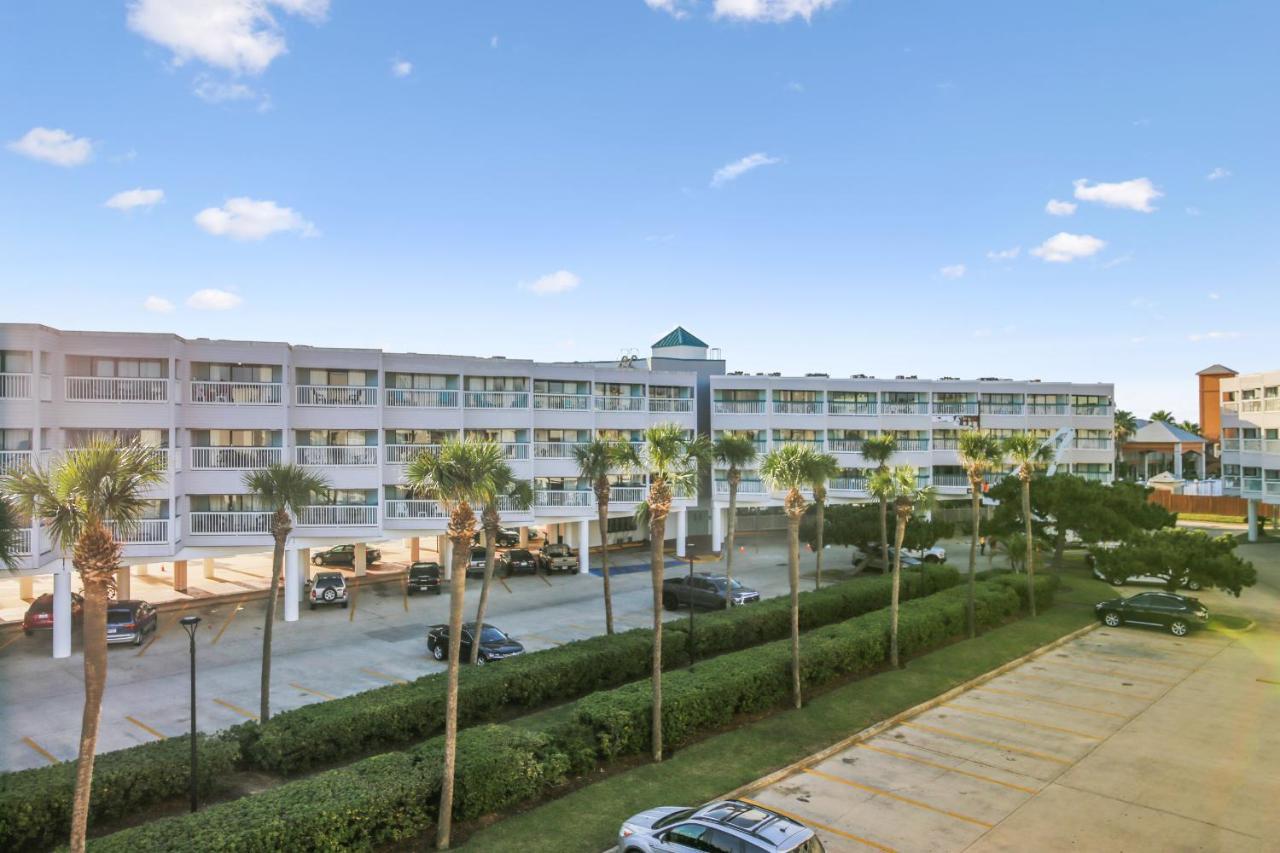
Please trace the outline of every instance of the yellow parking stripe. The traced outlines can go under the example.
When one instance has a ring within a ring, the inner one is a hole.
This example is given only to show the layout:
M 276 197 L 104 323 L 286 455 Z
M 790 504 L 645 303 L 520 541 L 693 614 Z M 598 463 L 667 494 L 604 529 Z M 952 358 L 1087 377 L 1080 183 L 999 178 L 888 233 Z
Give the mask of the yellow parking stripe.
M 824 824 L 818 823 L 809 818 L 800 816 L 771 805 L 767 805 L 745 797 L 740 797 L 739 801 L 768 810 L 808 826 L 864 845 L 888 853 L 897 853 L 896 849 Z
M 1031 794 L 1038 794 L 1038 789 L 1022 786 L 926 759 L 913 755 L 860 742 L 853 745 L 854 746 L 897 758 L 903 759 L 949 772 Z
M 1087 684 L 1048 677 L 1028 674 L 1018 671 L 1011 673 L 1012 677 L 1040 681 L 1096 692 L 1149 702 L 1154 701 L 1157 697 L 1144 694 L 1098 687 Z
M 1147 682 L 1163 686 L 1172 686 L 1178 682 L 1139 676 L 1135 676 L 1104 669 L 1083 666 L 1052 660 L 1052 664 L 1070 669 L 1127 680 Z
M 295 682 L 290 682 L 289 686 L 300 691 L 314 695 L 329 700 L 337 699 L 337 697 L 321 691 L 306 687 Z
M 32 739 L 24 736 L 21 741 L 44 758 L 51 764 L 56 764 L 61 763 L 59 759 Z
M 1039 703 L 1126 720 L 1130 719 L 1128 715 L 1058 701 L 1016 691 L 994 688 L 987 685 L 982 685 L 975 689 L 983 691 Z
M 929 732 L 958 740 L 971 742 L 992 747 L 1000 750 L 1070 766 L 1073 762 L 1063 758 L 1008 745 L 994 741 L 963 734 L 932 726 L 911 721 L 903 721 L 899 725 Z
M 244 609 L 244 605 L 236 605 L 232 610 L 210 644 L 217 644 L 224 633 L 240 611 Z
M 258 720 L 258 715 L 224 700 L 215 697 L 212 701 L 228 709 L 249 719 L 254 720 Z
M 361 667 L 360 671 L 375 678 L 397 684 L 408 684 L 407 680 L 391 675 L 367 668 Z
M 0 644 L 0 651 L 6 648 L 24 635 L 19 632 L 15 631 L 12 636 Z
M 988 829 L 993 828 L 993 824 L 959 813 L 933 806 L 922 801 L 911 798 L 883 789 L 860 783 L 832 774 L 806 767 L 803 772 L 807 774 L 848 786 L 871 794 L 888 798 L 919 808 L 983 827 Z
M 1065 734 L 1090 740 L 1099 741 L 1104 740 L 1104 736 L 1086 733 L 1062 727 L 1046 724 L 1016 716 L 1002 714 L 960 705 L 955 705 L 951 703 L 944 703 L 944 707 L 960 711 L 1012 722 L 1031 727 Z
M 132 716 L 126 714 L 125 720 L 140 728 L 157 739 L 162 740 L 166 739 L 165 735 L 155 729 Z
M 1131 664 L 1141 666 L 1154 666 L 1172 669 L 1184 674 L 1188 674 L 1194 671 L 1195 667 L 1191 667 L 1160 661 L 1148 659 L 1123 659 L 1090 654 L 1086 653 L 1084 657 L 1088 660 L 1095 660 L 1122 665 Z

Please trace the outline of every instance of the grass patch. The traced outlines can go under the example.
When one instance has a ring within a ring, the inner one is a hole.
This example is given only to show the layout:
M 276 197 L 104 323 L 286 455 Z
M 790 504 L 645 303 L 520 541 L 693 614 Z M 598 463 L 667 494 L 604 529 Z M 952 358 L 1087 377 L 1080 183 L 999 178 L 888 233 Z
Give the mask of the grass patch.
M 1238 515 L 1227 515 L 1204 513 L 1180 512 L 1176 513 L 1179 521 L 1194 521 L 1216 523 L 1223 523 L 1240 524 L 1247 523 L 1247 517 Z
M 1254 626 L 1254 622 L 1247 618 L 1230 614 L 1212 614 L 1208 623 L 1207 629 L 1224 632 L 1235 632 L 1249 630 Z
M 471 834 L 463 849 L 478 851 L 518 849 L 525 853 L 597 852 L 614 844 L 619 824 L 630 815 L 659 804 L 700 804 L 830 745 L 867 726 L 924 701 L 1094 621 L 1092 604 L 1114 594 L 1107 585 L 1074 571 L 1064 574 L 1057 605 L 1034 620 L 1024 619 L 912 660 L 904 670 L 886 672 L 850 683 L 812 698 L 801 711 L 785 711 L 689 746 L 657 765 L 650 763 L 613 775 L 524 813 L 516 814 Z

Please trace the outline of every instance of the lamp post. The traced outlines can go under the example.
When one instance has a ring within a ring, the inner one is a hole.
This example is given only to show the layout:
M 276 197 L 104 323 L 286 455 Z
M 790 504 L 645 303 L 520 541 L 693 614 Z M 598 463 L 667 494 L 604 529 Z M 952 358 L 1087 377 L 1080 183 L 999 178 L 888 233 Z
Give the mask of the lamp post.
M 686 585 L 688 605 L 689 625 L 688 638 L 688 652 L 690 660 L 690 668 L 692 671 L 695 661 L 694 622 L 694 605 L 692 592 L 693 588 L 692 584 L 694 560 L 693 553 L 694 547 L 692 543 L 686 542 L 686 555 L 689 563 L 687 583 Z
M 198 766 L 196 700 L 196 651 L 195 636 L 201 617 L 192 615 L 182 617 L 179 621 L 189 637 L 190 673 L 190 717 L 191 721 L 190 736 L 190 807 L 193 814 L 198 808 Z

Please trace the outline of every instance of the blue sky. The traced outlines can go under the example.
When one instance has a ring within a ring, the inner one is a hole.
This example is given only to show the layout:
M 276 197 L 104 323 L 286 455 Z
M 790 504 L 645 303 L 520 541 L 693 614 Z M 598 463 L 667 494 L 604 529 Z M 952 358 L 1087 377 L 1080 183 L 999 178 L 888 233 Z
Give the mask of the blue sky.
M 732 369 L 1115 381 L 1120 405 L 1144 414 L 1160 406 L 1194 420 L 1194 371 L 1216 361 L 1244 371 L 1276 367 L 1278 63 L 1273 44 L 1280 8 L 1267 2 L 875 3 L 850 0 L 610 0 L 606 2 L 374 2 L 345 0 L 71 0 L 0 5 L 0 318 L 61 326 L 457 353 L 575 359 L 615 357 L 623 347 L 643 348 L 678 322 L 724 351 Z

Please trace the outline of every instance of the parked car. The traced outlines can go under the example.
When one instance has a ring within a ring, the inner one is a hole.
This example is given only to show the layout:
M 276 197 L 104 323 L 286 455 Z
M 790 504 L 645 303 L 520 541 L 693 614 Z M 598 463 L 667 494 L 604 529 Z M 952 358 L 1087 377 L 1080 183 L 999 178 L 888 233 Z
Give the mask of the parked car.
M 36 630 L 49 630 L 53 628 L 53 594 L 46 593 L 33 600 L 23 617 L 22 628 L 25 635 L 29 636 Z M 79 594 L 71 593 L 71 612 L 73 624 L 81 620 L 83 613 L 83 599 Z
M 1095 612 L 1102 623 L 1110 627 L 1132 624 L 1166 628 L 1177 637 L 1185 636 L 1192 630 L 1202 627 L 1208 622 L 1209 612 L 1198 599 L 1167 592 L 1143 592 L 1127 598 L 1116 598 L 1095 604 Z
M 495 538 L 497 547 L 512 547 L 519 544 L 520 536 L 518 531 L 510 528 L 499 528 Z M 482 531 L 477 530 L 472 540 L 477 544 L 480 544 L 482 540 Z
M 486 560 L 486 549 L 482 546 L 473 546 L 471 549 L 466 572 L 467 577 L 483 577 Z
M 578 560 L 576 551 L 564 543 L 551 543 L 543 546 L 539 554 L 539 559 L 544 570 L 548 572 L 563 571 L 574 572 L 578 571 Z
M 888 551 L 889 565 L 883 565 L 881 548 L 875 545 L 868 552 L 854 546 L 853 551 L 853 565 L 863 571 L 886 572 L 892 572 L 895 550 L 893 546 L 889 546 Z M 901 560 L 901 569 L 918 568 L 922 561 L 904 549 Z
M 1143 574 L 1124 576 L 1108 576 L 1094 564 L 1093 574 L 1097 579 L 1105 581 L 1117 587 L 1129 584 L 1144 584 L 1165 585 L 1165 579 L 1157 576 Z M 1199 580 L 1188 578 L 1182 582 L 1181 586 L 1191 591 L 1198 591 L 1203 588 Z
M 824 853 L 825 848 L 813 830 L 795 820 L 758 805 L 734 800 L 713 803 L 698 809 L 670 806 L 653 808 L 628 818 L 619 829 L 617 849 L 627 853 L 666 853 L 670 851 L 732 851 L 736 853 Z
M 501 556 L 500 564 L 503 576 L 509 576 L 518 573 L 537 573 L 540 563 L 528 549 L 512 549 Z
M 144 636 L 149 633 L 154 633 L 158 627 L 158 615 L 154 607 L 145 601 L 137 600 L 124 600 L 110 603 L 107 612 L 107 644 L 124 643 L 131 643 L 136 646 L 141 644 Z
M 669 577 L 664 580 L 662 600 L 664 608 L 672 610 L 687 606 L 691 603 L 696 607 L 717 608 L 725 608 L 726 576 L 706 573 L 694 573 L 692 577 L 684 576 Z M 757 591 L 744 586 L 735 579 L 732 583 L 731 601 L 734 606 L 758 602 L 760 597 Z
M 348 608 L 348 592 L 345 577 L 339 572 L 318 572 L 308 584 L 310 609 L 314 610 L 319 604 L 339 604 L 344 608 Z
M 442 589 L 442 569 L 438 562 L 414 562 L 409 566 L 407 581 L 407 591 L 410 596 L 417 592 L 427 592 L 439 595 Z
M 524 648 L 522 644 L 492 625 L 486 623 L 481 626 L 480 639 L 480 650 L 477 660 L 478 665 L 524 653 Z M 449 624 L 434 625 L 427 631 L 427 649 L 436 661 L 446 660 L 448 656 Z M 462 630 L 461 645 L 461 659 L 469 662 L 473 638 L 473 623 L 465 623 Z
M 333 547 L 327 550 L 316 553 L 312 557 L 312 563 L 317 566 L 328 566 L 332 565 L 353 567 L 355 559 L 355 545 L 347 544 Z M 372 547 L 366 547 L 366 565 L 371 565 L 381 561 L 381 553 L 379 549 Z

